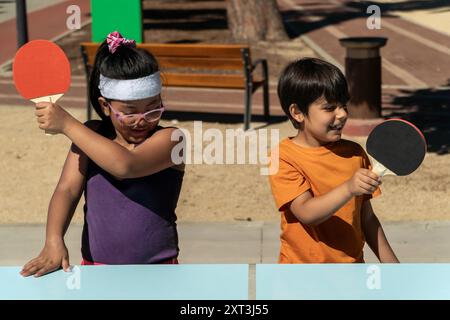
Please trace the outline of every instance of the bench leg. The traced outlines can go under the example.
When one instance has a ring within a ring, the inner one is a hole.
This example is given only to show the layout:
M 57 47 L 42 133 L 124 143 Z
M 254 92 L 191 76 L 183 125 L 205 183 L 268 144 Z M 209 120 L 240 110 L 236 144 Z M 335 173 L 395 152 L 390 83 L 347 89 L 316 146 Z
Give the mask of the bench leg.
M 245 131 L 249 129 L 250 129 L 251 117 L 251 112 L 252 94 L 252 90 L 251 86 L 250 86 L 246 88 L 245 95 L 245 103 L 244 122 L 244 129 Z

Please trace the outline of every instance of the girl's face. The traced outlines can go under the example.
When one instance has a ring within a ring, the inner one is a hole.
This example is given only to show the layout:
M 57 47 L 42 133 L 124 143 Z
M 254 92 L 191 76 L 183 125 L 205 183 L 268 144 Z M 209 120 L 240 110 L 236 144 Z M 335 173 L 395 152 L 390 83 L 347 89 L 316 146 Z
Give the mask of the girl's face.
M 310 105 L 307 116 L 303 116 L 303 132 L 306 140 L 310 146 L 315 147 L 324 145 L 328 143 L 337 141 L 341 139 L 342 131 L 347 119 L 348 114 L 346 106 L 334 104 L 335 103 L 328 103 L 323 96 Z
M 128 101 L 112 100 L 108 101 L 102 97 L 98 98 L 105 114 L 110 116 L 112 123 L 116 129 L 116 133 L 120 134 L 127 142 L 135 144 L 143 142 L 148 136 L 151 131 L 154 130 L 159 122 L 160 116 L 162 112 L 155 110 L 162 108 L 162 103 L 160 95 L 157 96 L 138 100 Z M 147 115 L 145 120 L 141 115 L 150 111 L 155 111 Z M 133 121 L 133 119 L 137 119 L 137 121 Z

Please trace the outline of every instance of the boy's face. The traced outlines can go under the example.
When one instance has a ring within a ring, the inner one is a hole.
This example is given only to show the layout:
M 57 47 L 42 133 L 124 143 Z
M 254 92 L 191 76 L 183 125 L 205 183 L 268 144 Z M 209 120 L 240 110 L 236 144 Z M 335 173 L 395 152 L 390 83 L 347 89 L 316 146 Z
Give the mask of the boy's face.
M 312 146 L 320 146 L 328 143 L 337 141 L 341 139 L 342 131 L 347 119 L 348 114 L 346 106 L 334 104 L 335 103 L 328 103 L 323 96 L 310 105 L 308 115 L 304 117 L 304 135 Z

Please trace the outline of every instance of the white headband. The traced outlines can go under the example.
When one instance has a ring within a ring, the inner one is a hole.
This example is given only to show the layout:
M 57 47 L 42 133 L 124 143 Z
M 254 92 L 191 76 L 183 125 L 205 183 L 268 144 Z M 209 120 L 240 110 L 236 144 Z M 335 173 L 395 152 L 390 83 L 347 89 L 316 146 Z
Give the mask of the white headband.
M 100 74 L 100 79 L 99 88 L 102 96 L 109 99 L 129 101 L 130 100 L 138 100 L 156 96 L 161 93 L 161 86 L 160 71 L 153 73 L 152 75 L 136 79 L 124 80 L 114 79 L 106 77 Z

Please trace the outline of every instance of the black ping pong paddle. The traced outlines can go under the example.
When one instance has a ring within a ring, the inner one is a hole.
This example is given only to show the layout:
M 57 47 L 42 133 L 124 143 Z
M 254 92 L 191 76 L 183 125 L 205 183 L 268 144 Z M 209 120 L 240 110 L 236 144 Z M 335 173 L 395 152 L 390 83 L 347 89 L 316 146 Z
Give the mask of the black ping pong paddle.
M 389 119 L 376 126 L 371 132 L 368 137 L 366 145 L 367 152 L 372 158 L 373 166 L 372 171 L 380 176 L 391 174 L 401 176 L 409 175 L 419 167 L 424 159 L 427 149 L 426 141 L 423 135 L 419 129 L 411 123 L 400 119 Z

